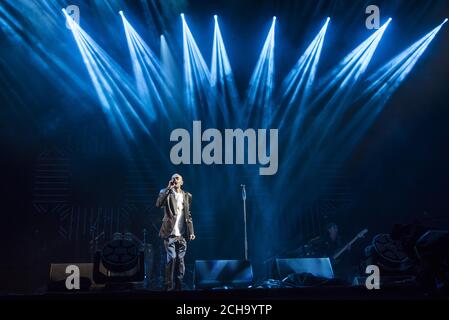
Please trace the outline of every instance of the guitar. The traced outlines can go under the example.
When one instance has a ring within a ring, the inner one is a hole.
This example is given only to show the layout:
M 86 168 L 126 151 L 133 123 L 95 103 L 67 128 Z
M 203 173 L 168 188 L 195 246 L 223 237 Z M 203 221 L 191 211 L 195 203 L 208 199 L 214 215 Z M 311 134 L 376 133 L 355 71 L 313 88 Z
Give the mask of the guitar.
M 338 259 L 344 252 L 358 240 L 365 237 L 365 235 L 369 232 L 367 231 L 369 230 L 365 229 L 360 232 L 350 241 L 343 247 L 337 252 L 332 256 L 332 258 L 334 261 Z

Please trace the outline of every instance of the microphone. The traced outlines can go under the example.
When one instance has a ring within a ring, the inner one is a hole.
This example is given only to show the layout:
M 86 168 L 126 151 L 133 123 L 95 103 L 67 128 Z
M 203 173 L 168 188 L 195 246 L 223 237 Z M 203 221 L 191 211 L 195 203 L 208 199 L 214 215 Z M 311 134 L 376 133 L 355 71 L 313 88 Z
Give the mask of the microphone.
M 170 182 L 170 184 L 169 191 L 172 192 L 176 183 L 175 179 L 173 178 Z
M 242 190 L 242 200 L 246 200 L 246 194 L 245 185 L 243 184 L 241 184 Z
M 166 193 L 168 194 L 172 192 L 173 186 L 173 181 L 170 181 L 168 185 L 165 190 Z

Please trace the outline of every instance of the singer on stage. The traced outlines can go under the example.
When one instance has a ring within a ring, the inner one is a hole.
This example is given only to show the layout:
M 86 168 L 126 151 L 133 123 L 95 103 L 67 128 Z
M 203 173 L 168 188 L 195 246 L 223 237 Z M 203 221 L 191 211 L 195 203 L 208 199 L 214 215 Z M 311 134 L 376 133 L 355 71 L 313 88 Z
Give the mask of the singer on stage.
M 159 235 L 164 241 L 164 245 L 166 252 L 165 282 L 166 290 L 178 290 L 182 289 L 182 282 L 185 272 L 185 267 L 184 258 L 187 248 L 187 244 L 186 240 L 194 240 L 195 238 L 191 213 L 190 211 L 192 198 L 191 194 L 182 190 L 183 181 L 182 176 L 178 174 L 174 174 L 169 182 L 167 187 L 161 190 L 157 199 L 156 204 L 157 208 L 164 208 L 164 215 Z

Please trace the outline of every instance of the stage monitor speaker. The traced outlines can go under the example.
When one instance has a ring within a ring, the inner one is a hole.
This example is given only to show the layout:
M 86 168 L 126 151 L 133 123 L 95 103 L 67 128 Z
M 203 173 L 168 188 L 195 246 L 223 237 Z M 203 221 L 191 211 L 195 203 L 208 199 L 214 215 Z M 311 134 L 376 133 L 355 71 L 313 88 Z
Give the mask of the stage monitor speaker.
M 329 279 L 333 279 L 334 275 L 331 263 L 329 258 L 298 258 L 296 259 L 276 259 L 275 264 L 275 277 L 282 280 L 290 274 L 294 274 L 309 273 L 316 277 L 320 277 Z
M 229 287 L 247 287 L 253 284 L 253 272 L 251 262 L 244 260 L 198 260 L 195 262 L 194 279 L 194 284 L 195 288 L 200 288 L 204 289 L 208 288 Z
M 94 283 L 93 278 L 93 263 L 54 263 L 50 265 L 50 277 L 48 285 L 48 291 L 77 291 L 75 290 L 67 290 L 65 281 L 70 274 L 67 274 L 66 271 L 67 266 L 72 265 L 77 265 L 80 271 L 80 290 L 84 291 L 89 290 Z
M 418 286 L 418 284 L 415 276 L 411 275 L 404 275 L 402 276 L 381 276 L 380 279 L 380 283 L 379 283 L 381 288 L 384 286 L 395 287 L 399 287 L 401 286 L 410 288 Z M 366 276 L 357 276 L 353 279 L 352 286 L 362 287 L 365 287 L 367 278 Z

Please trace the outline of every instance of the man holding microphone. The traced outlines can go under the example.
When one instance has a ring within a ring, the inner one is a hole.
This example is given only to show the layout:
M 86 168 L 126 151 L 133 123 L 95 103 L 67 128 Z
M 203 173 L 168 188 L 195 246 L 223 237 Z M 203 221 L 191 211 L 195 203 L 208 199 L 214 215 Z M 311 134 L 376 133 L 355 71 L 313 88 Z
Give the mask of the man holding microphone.
M 162 225 L 160 229 L 159 236 L 164 240 L 164 246 L 167 256 L 165 271 L 165 286 L 168 291 L 182 289 L 182 282 L 185 272 L 185 266 L 184 259 L 187 247 L 187 240 L 195 240 L 192 217 L 190 211 L 192 199 L 191 194 L 182 190 L 183 182 L 182 176 L 176 173 L 171 178 L 166 188 L 161 190 L 157 199 L 156 204 L 157 208 L 164 208 L 164 216 L 162 220 Z

